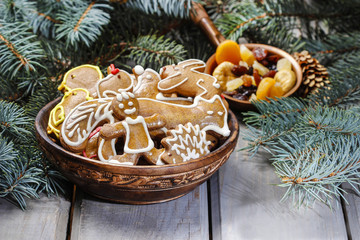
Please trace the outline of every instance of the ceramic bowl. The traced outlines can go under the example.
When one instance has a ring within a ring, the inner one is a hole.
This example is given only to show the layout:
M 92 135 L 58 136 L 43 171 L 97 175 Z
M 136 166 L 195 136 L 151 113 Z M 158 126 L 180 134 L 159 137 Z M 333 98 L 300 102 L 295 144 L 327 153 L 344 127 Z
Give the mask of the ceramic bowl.
M 256 47 L 261 47 L 265 49 L 270 53 L 278 55 L 289 60 L 292 65 L 292 69 L 295 73 L 296 77 L 296 82 L 293 88 L 285 94 L 284 93 L 283 97 L 287 97 L 292 95 L 300 87 L 302 80 L 302 70 L 300 66 L 297 62 L 291 55 L 284 51 L 278 48 L 269 45 L 261 44 L 243 44 L 251 50 Z M 240 100 L 225 94 L 223 94 L 228 102 L 231 109 L 235 111 L 247 111 L 256 109 L 254 105 L 250 101 Z M 212 74 L 217 65 L 215 58 L 215 53 L 207 60 L 206 64 L 205 73 Z
M 38 114 L 35 121 L 36 135 L 40 146 L 50 161 L 55 164 L 65 177 L 86 192 L 100 198 L 116 202 L 135 204 L 146 204 L 162 202 L 178 198 L 190 192 L 196 187 L 208 179 L 220 166 L 226 162 L 236 145 L 239 132 L 239 128 L 237 120 L 233 113 L 229 110 L 229 126 L 231 133 L 229 137 L 215 150 L 205 156 L 188 162 L 170 165 L 156 166 L 140 165 L 142 166 L 122 166 L 90 159 L 78 155 L 70 152 L 62 148 L 55 140 L 48 136 L 46 130 L 50 111 L 61 99 L 57 99 L 47 104 Z

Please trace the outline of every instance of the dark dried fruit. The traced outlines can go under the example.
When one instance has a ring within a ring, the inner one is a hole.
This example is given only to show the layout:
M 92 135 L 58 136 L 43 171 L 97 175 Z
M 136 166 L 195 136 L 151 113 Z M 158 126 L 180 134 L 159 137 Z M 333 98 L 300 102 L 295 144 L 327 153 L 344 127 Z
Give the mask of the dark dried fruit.
M 271 70 L 262 77 L 266 78 L 264 77 L 269 77 L 274 78 L 274 77 L 277 72 L 276 70 Z
M 257 61 L 260 61 L 266 58 L 268 53 L 269 52 L 265 49 L 260 47 L 255 47 L 252 51 Z
M 254 79 L 256 84 L 256 86 L 258 86 L 261 80 L 260 74 L 259 73 L 257 69 L 254 69 L 253 74 Z
M 236 65 L 234 65 L 231 70 L 232 73 L 237 76 L 241 76 L 247 73 L 248 69 L 244 66 Z
M 253 68 L 254 67 L 250 66 L 247 73 L 249 75 L 253 75 Z
M 274 64 L 267 67 L 269 68 L 267 69 L 272 70 L 277 70 L 277 66 Z
M 281 56 L 277 55 L 273 54 L 275 55 L 271 55 L 267 57 L 267 61 L 271 62 L 272 63 L 277 63 L 277 61 L 281 58 L 283 58 Z
M 267 67 L 269 64 L 269 62 L 265 59 L 261 61 L 261 64 Z

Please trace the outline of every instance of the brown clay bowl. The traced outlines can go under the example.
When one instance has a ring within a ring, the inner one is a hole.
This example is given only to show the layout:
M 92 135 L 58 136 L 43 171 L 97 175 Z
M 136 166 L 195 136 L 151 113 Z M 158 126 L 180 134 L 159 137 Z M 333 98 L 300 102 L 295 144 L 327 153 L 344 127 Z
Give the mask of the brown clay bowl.
M 244 44 L 251 50 L 256 47 L 261 47 L 267 50 L 269 53 L 276 54 L 284 58 L 286 58 L 291 62 L 293 70 L 296 76 L 296 83 L 292 89 L 282 96 L 287 97 L 292 95 L 300 87 L 302 80 L 302 70 L 300 66 L 297 62 L 291 55 L 284 51 L 278 48 L 269 45 L 261 44 Z M 228 102 L 231 109 L 235 111 L 243 111 L 256 110 L 255 106 L 249 101 L 241 100 L 235 98 L 225 94 L 223 94 L 225 98 Z M 205 73 L 212 75 L 213 72 L 217 65 L 215 58 L 215 53 L 207 60 L 206 64 Z
M 218 148 L 207 155 L 189 162 L 170 165 L 156 166 L 122 166 L 89 159 L 75 154 L 65 150 L 52 139 L 47 134 L 46 130 L 50 111 L 61 99 L 56 99 L 48 104 L 39 111 L 35 121 L 36 135 L 39 142 L 40 146 L 50 161 L 55 164 L 65 177 L 74 183 L 84 191 L 100 198 L 116 202 L 135 204 L 146 204 L 162 202 L 178 198 L 188 193 L 209 178 L 229 157 L 236 145 L 239 132 L 239 128 L 237 120 L 233 113 L 229 110 L 229 127 L 231 131 L 230 135 Z

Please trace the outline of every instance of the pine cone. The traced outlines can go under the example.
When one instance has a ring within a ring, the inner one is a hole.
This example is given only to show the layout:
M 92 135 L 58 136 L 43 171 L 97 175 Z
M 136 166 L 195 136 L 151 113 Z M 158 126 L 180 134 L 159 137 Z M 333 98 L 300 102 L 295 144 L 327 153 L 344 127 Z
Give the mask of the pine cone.
M 318 60 L 314 58 L 307 51 L 303 51 L 299 53 L 294 53 L 293 56 L 298 63 L 301 67 L 303 71 L 303 79 L 301 87 L 299 89 L 301 96 L 305 96 L 310 93 L 315 92 L 320 88 L 326 86 L 331 82 L 328 79 L 328 74 L 327 70 L 324 66 L 320 64 Z

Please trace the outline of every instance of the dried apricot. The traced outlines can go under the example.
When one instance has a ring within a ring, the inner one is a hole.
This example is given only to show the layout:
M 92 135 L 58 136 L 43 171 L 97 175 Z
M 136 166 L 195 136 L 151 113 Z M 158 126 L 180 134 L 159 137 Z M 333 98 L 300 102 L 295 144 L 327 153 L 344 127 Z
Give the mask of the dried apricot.
M 282 88 L 282 86 L 280 82 L 275 82 L 275 83 L 271 88 L 269 97 L 273 98 L 278 97 L 279 97 L 283 96 L 284 92 Z
M 219 64 L 225 61 L 228 61 L 234 64 L 239 64 L 240 59 L 241 61 L 240 53 L 240 49 L 239 45 L 235 41 L 229 40 L 225 40 L 224 42 L 220 43 L 216 50 L 215 57 L 217 64 Z
M 265 100 L 268 97 L 270 97 L 270 92 L 273 85 L 274 87 L 275 81 L 275 80 L 276 79 L 267 77 L 267 78 L 262 79 L 262 80 L 259 85 L 256 93 L 257 99 L 261 100 Z

